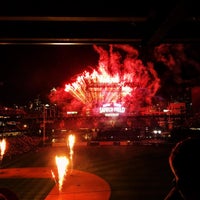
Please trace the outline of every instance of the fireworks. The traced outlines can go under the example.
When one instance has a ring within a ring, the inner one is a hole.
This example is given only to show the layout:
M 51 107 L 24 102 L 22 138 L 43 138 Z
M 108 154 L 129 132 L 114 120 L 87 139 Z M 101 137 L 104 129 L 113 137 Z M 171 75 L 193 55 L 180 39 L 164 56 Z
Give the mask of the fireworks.
M 145 67 L 142 62 L 138 57 L 138 51 L 132 47 L 128 45 L 110 45 L 109 52 L 100 47 L 94 45 L 94 49 L 99 53 L 100 57 L 99 62 L 97 67 L 91 68 L 93 70 L 87 71 L 85 70 L 84 72 L 76 76 L 71 83 L 66 83 L 62 93 L 60 89 L 50 95 L 50 99 L 55 102 L 59 103 L 63 105 L 63 101 L 59 101 L 65 96 L 63 93 L 65 90 L 66 94 L 69 99 L 69 94 L 74 98 L 68 106 L 66 102 L 66 107 L 74 108 L 76 105 L 82 108 L 93 108 L 96 106 L 100 106 L 106 103 L 120 103 L 127 108 L 126 110 L 130 112 L 134 111 L 145 105 L 151 104 L 153 98 L 160 86 L 160 80 L 158 77 L 156 72 L 153 67 L 153 64 L 149 63 Z

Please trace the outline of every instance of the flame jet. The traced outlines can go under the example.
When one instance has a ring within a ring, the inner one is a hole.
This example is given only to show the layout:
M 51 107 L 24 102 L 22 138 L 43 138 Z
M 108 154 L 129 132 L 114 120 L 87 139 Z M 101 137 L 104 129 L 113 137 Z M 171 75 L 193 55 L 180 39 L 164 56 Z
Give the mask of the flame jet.
M 4 137 L 1 141 L 0 139 L 0 154 L 1 158 L 0 156 L 1 163 L 6 149 L 6 140 Z
M 69 163 L 69 159 L 65 156 L 56 156 L 55 159 L 57 167 L 58 173 L 58 177 L 59 191 L 63 190 L 62 189 L 63 184 L 65 177 L 65 176 L 67 172 L 67 168 Z

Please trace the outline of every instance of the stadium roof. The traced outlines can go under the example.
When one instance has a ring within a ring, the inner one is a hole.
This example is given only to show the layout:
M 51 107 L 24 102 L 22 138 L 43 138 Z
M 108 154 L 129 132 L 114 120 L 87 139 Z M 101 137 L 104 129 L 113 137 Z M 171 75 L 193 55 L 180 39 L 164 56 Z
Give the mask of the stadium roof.
M 36 3 L 32 3 L 28 1 L 21 3 L 19 1 L 1 4 L 0 13 L 0 44 L 38 44 L 42 45 L 61 44 L 89 44 L 128 43 L 143 46 L 156 45 L 160 43 L 200 43 L 200 16 L 197 2 L 189 1 L 153 1 L 148 1 L 140 0 L 137 2 L 124 0 L 123 2 L 107 1 L 96 1 L 90 2 L 82 1 L 80 2 L 76 1 L 61 3 L 59 1 L 44 3 L 45 2 Z

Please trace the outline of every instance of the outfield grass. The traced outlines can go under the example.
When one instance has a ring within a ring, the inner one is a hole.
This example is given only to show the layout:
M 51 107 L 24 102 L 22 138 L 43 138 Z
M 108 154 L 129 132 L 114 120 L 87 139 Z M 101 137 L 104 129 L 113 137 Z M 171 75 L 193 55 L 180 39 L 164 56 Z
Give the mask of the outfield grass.
M 110 200 L 163 200 L 170 189 L 170 185 L 172 180 L 172 175 L 168 163 L 168 157 L 172 146 L 167 144 L 154 145 L 141 145 L 119 146 L 74 146 L 73 163 L 73 169 L 80 170 L 96 174 L 106 180 L 111 185 L 111 196 Z M 55 156 L 63 154 L 68 156 L 69 150 L 65 147 L 42 147 L 36 151 L 23 154 L 15 157 L 11 159 L 3 160 L 2 167 L 6 168 L 31 167 L 49 167 L 50 169 L 55 167 Z M 45 197 L 54 185 L 53 179 L 32 179 L 34 178 L 28 179 L 23 178 L 19 179 L 4 179 L 0 178 L 0 187 L 7 187 L 16 193 L 21 200 L 44 200 Z

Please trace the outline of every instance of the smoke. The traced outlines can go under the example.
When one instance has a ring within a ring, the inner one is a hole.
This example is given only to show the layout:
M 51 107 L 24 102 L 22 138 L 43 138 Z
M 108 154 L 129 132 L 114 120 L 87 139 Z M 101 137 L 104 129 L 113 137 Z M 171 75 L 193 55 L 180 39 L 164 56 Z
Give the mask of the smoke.
M 131 58 L 137 59 L 139 54 L 138 51 L 139 50 L 137 50 L 133 47 L 129 45 L 125 44 L 126 45 L 119 44 L 115 44 L 117 45 L 113 45 L 113 46 L 122 50 L 128 54 L 126 55 L 133 57 Z
M 108 50 L 100 46 L 94 45 L 94 49 L 99 55 L 98 66 L 92 68 L 92 72 L 86 71 L 86 70 L 82 73 L 75 76 L 75 79 L 68 81 L 63 88 L 59 88 L 50 95 L 50 100 L 55 103 L 62 106 L 62 108 L 67 110 L 76 109 L 83 111 L 90 109 L 94 111 L 96 107 L 100 106 L 105 103 L 120 103 L 127 108 L 128 112 L 138 112 L 141 108 L 152 104 L 152 100 L 156 93 L 160 87 L 160 80 L 154 68 L 153 63 L 148 63 L 146 67 L 138 57 L 139 53 L 135 48 L 129 45 L 110 45 Z
M 173 77 L 173 81 L 177 84 L 179 85 L 182 84 L 196 84 L 199 79 L 200 66 L 199 62 L 192 57 L 190 55 L 190 51 L 192 51 L 192 46 L 188 47 L 182 44 L 161 44 L 155 48 L 154 53 L 155 60 L 162 63 L 166 66 L 167 66 L 169 72 L 172 72 L 169 74 Z

